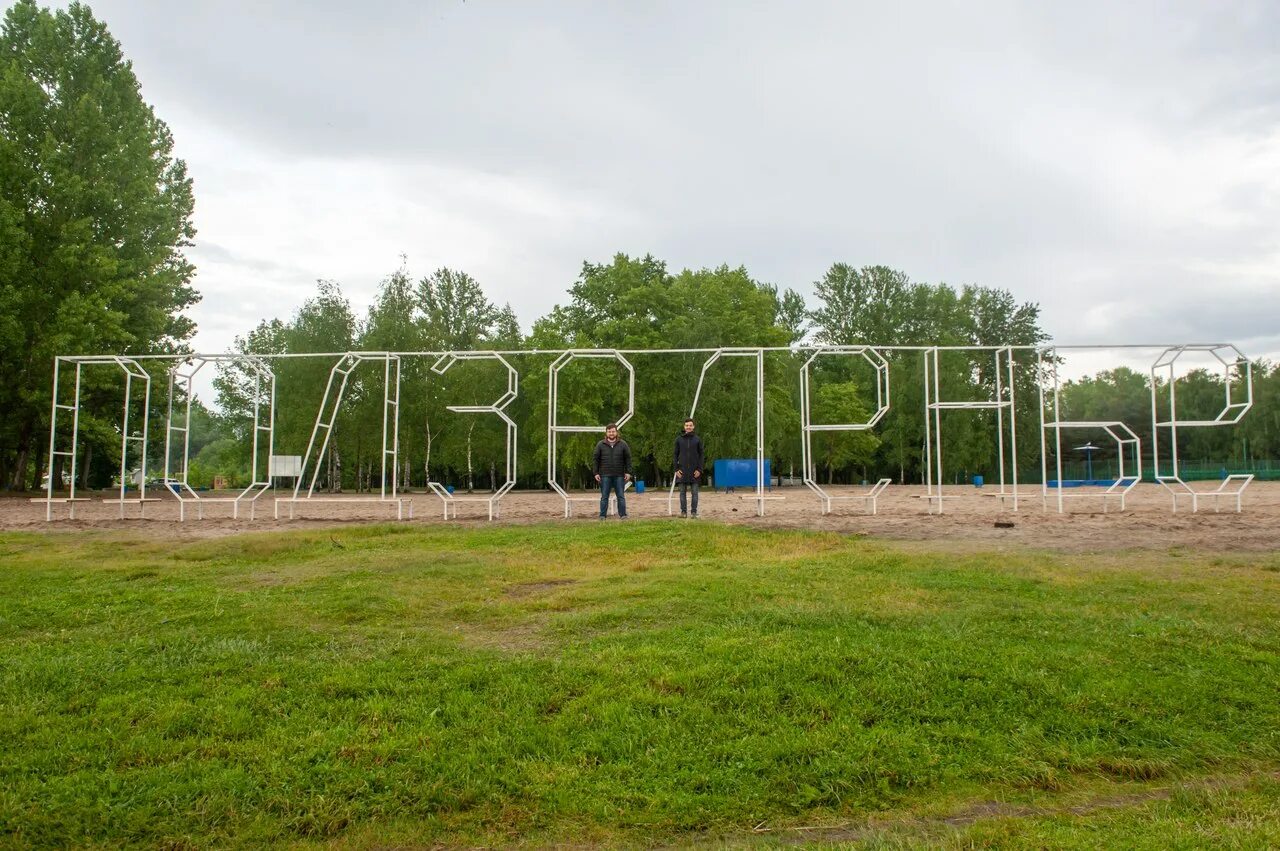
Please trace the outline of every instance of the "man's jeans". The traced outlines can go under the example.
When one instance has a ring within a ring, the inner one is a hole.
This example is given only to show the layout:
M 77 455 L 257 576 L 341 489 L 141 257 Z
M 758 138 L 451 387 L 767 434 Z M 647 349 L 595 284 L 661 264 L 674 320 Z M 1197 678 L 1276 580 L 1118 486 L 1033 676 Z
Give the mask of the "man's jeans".
M 624 476 L 601 476 L 600 485 L 601 489 L 600 512 L 599 516 L 603 518 L 607 516 L 609 496 L 611 488 L 616 494 L 618 513 L 620 517 L 627 517 L 627 512 L 624 492 L 625 482 Z
M 680 509 L 682 516 L 687 513 L 686 495 L 688 490 L 692 488 L 692 511 L 695 516 L 698 512 L 699 493 L 700 479 L 693 479 L 692 481 L 680 481 Z

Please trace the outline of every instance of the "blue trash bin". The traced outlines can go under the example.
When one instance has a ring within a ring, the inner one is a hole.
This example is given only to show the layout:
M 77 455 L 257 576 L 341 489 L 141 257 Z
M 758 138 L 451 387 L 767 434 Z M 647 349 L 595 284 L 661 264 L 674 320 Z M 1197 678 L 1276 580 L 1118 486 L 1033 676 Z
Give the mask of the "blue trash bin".
M 645 491 L 645 484 L 644 480 L 635 480 L 635 490 L 637 494 L 643 494 Z
M 984 477 L 980 475 L 973 475 L 973 484 L 975 488 L 982 488 L 984 484 Z
M 455 492 L 455 487 L 452 485 L 447 485 L 445 488 L 447 493 L 451 495 Z

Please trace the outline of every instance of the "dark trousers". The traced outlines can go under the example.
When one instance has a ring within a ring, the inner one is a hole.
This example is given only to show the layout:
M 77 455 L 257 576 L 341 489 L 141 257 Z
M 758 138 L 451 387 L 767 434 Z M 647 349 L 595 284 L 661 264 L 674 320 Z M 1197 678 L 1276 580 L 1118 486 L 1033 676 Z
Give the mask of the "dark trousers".
M 692 489 L 692 511 L 695 516 L 698 512 L 699 492 L 700 481 L 694 478 L 692 481 L 680 481 L 680 508 L 682 516 L 688 512 L 686 500 L 686 495 L 689 489 Z
M 600 482 L 601 491 L 600 510 L 600 518 L 607 517 L 609 496 L 611 489 L 616 493 L 618 511 L 619 517 L 627 517 L 627 512 L 624 492 L 625 482 L 624 476 L 602 476 Z

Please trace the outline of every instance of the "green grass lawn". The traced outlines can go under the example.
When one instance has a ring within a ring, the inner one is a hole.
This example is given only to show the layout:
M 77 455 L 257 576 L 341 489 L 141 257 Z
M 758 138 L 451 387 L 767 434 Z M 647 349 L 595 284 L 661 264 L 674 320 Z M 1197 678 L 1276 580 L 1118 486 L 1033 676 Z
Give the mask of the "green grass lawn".
M 1188 553 L 959 555 L 830 534 L 762 531 L 707 523 L 616 522 L 473 528 L 366 526 L 171 543 L 122 533 L 0 534 L 0 840 L 9 845 L 410 844 L 454 843 L 857 842 L 875 846 L 1267 847 L 1280 844 L 1280 555 L 1213 557 Z

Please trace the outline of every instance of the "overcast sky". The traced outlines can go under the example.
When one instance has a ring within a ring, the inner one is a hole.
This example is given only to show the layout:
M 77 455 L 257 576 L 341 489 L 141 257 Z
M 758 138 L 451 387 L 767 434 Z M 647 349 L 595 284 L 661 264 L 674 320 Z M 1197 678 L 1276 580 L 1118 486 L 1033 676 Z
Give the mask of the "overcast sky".
M 1044 326 L 1061 342 L 1233 341 L 1251 355 L 1280 354 L 1280 3 L 722 2 L 329 2 L 99 0 L 91 4 L 133 60 L 145 96 L 171 127 L 196 184 L 199 350 L 220 351 L 264 317 L 288 316 L 322 278 L 337 279 L 362 314 L 379 281 L 406 257 L 415 277 L 444 265 L 473 273 L 496 301 L 511 303 L 525 327 L 560 300 L 585 260 L 606 261 L 617 251 L 655 254 L 673 268 L 744 264 L 755 277 L 806 293 L 832 262 L 890 265 L 921 281 L 996 286 L 1041 304 Z

